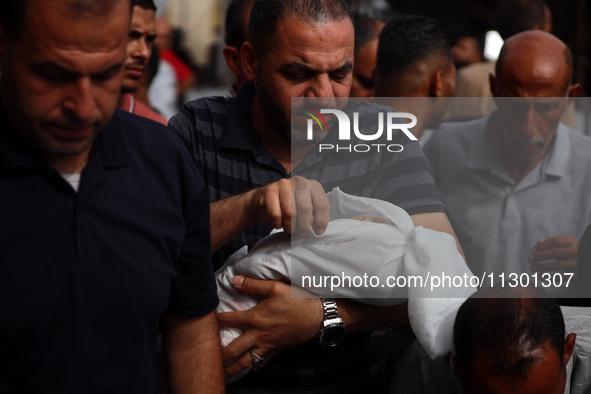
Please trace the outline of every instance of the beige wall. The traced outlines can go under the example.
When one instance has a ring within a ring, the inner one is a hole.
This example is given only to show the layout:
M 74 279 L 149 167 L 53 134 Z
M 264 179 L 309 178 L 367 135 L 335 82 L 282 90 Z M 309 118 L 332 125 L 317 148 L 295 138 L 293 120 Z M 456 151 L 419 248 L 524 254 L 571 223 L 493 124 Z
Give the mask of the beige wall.
M 168 0 L 168 4 L 164 13 L 164 15 L 170 22 L 173 26 L 182 28 L 185 33 L 185 38 L 184 43 L 187 49 L 192 55 L 196 63 L 200 66 L 207 64 L 211 45 L 219 40 L 221 36 L 221 29 L 224 11 L 224 2 L 221 0 Z

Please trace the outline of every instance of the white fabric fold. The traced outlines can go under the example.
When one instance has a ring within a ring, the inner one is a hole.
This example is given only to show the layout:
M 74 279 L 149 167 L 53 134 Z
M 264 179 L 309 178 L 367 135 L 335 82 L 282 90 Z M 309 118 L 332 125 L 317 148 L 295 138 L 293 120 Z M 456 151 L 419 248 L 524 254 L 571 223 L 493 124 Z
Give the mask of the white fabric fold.
M 248 254 L 245 247 L 234 254 L 216 274 L 220 301 L 218 312 L 222 312 L 251 309 L 258 302 L 254 297 L 237 291 L 232 284 L 232 278 L 238 274 L 260 279 L 280 280 L 291 283 L 318 295 L 340 298 L 350 298 L 373 305 L 395 305 L 408 300 L 409 320 L 417 338 L 432 358 L 446 353 L 453 348 L 453 323 L 458 309 L 462 302 L 476 290 L 470 287 L 452 286 L 432 289 L 428 278 L 447 276 L 466 279 L 473 276 L 457 249 L 454 238 L 448 234 L 414 226 L 411 217 L 402 209 L 385 201 L 348 195 L 337 188 L 327 194 L 330 204 L 330 221 L 326 232 L 319 237 L 311 233 L 304 235 L 290 235 L 279 231 L 260 241 Z M 319 278 L 331 277 L 364 277 L 379 277 L 379 286 L 357 286 L 330 288 L 330 283 L 336 284 L 334 279 L 328 283 L 328 288 L 318 288 Z M 404 277 L 407 281 L 412 276 L 422 278 L 422 286 L 391 287 L 387 283 L 387 277 Z M 233 328 L 221 328 L 222 345 L 225 346 L 240 334 L 240 330 Z M 386 218 L 394 224 L 377 223 L 350 219 L 361 216 Z M 305 281 L 304 277 L 316 278 L 318 282 Z

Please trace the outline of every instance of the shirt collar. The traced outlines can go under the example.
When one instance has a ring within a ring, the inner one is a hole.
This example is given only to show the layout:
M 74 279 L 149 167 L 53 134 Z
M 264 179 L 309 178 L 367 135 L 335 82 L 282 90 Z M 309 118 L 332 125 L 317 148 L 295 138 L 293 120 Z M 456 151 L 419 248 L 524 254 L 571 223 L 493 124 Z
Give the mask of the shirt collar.
M 496 111 L 495 110 L 485 118 L 474 121 L 475 131 L 468 135 L 468 143 L 469 149 L 467 163 L 467 168 L 478 170 L 494 170 L 499 166 L 493 153 L 491 148 L 490 137 L 490 125 L 491 119 Z M 559 177 L 563 175 L 567 168 L 569 153 L 569 137 L 567 127 L 560 123 L 557 130 L 553 144 L 549 151 L 547 156 L 544 161 L 543 171 L 546 175 Z
M 0 171 L 4 172 L 12 169 L 21 168 L 45 168 L 46 164 L 39 156 L 36 150 L 16 128 L 9 118 L 3 106 L 4 105 L 0 105 Z M 99 134 L 93 144 L 88 164 L 97 167 L 112 168 L 117 167 L 126 166 L 128 162 L 127 151 L 127 146 L 125 142 L 121 122 L 115 121 L 124 111 L 118 108 L 114 115 L 106 126 Z M 97 152 L 101 159 L 96 158 Z
M 546 175 L 561 177 L 566 172 L 569 158 L 570 145 L 568 128 L 564 125 L 561 122 L 558 127 L 553 145 L 548 153 L 549 157 L 546 163 L 545 170 Z

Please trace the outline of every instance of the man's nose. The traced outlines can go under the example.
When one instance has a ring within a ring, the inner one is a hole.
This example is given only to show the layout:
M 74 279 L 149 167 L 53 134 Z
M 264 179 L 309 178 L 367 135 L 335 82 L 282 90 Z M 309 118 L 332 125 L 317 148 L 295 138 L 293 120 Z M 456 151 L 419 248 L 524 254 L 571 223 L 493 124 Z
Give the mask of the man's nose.
M 538 126 L 536 123 L 536 113 L 533 101 L 533 99 L 526 108 L 525 113 L 522 114 L 522 118 L 523 120 L 521 130 L 522 128 L 522 133 L 524 137 L 530 138 L 534 137 L 538 135 Z
M 306 97 L 334 97 L 334 94 L 332 82 L 330 78 L 327 74 L 321 74 L 312 81 L 310 86 L 306 93 Z
M 142 59 L 144 64 L 148 61 L 151 53 L 151 44 L 143 40 L 138 40 L 133 47 L 128 55 L 133 58 L 138 59 L 138 58 Z
M 143 40 L 141 40 L 138 46 L 138 56 L 142 58 L 144 61 L 144 63 L 146 63 L 150 56 L 151 52 L 151 44 L 148 43 Z
M 92 120 L 95 114 L 96 108 L 96 104 L 94 94 L 94 88 L 90 77 L 84 77 L 79 79 L 72 87 L 70 90 L 69 95 L 64 104 L 65 109 L 72 115 L 73 115 L 79 120 L 83 122 Z

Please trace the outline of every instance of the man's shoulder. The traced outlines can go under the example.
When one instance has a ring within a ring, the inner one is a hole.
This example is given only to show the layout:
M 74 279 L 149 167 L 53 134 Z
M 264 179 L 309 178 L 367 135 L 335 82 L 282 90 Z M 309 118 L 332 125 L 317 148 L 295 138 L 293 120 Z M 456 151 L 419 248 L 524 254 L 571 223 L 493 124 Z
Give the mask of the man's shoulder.
M 180 142 L 171 130 L 163 124 L 140 115 L 134 114 L 118 108 L 115 112 L 111 120 L 105 130 L 108 133 L 120 133 L 128 143 L 128 149 L 135 150 L 140 148 L 161 150 L 167 147 L 178 147 Z
M 489 61 L 485 62 L 481 62 L 470 64 L 464 67 L 460 68 L 457 72 L 458 77 L 467 78 L 467 79 L 484 78 L 488 79 L 490 73 L 494 73 L 495 69 L 496 63 L 495 61 Z
M 123 110 L 117 109 L 110 123 L 99 136 L 99 143 L 98 150 L 103 159 L 112 160 L 111 157 L 119 158 L 115 162 L 121 164 L 128 163 L 124 167 L 132 173 L 141 174 L 151 179 L 156 179 L 168 185 L 167 188 L 192 188 L 197 186 L 183 186 L 178 180 L 184 177 L 192 182 L 196 179 L 197 170 L 180 138 L 165 125 Z
M 117 107 L 111 119 L 108 124 L 109 127 L 117 126 L 127 128 L 123 131 L 127 132 L 128 128 L 132 132 L 140 131 L 146 129 L 154 129 L 167 130 L 166 126 L 161 123 L 143 116 L 133 113 L 126 111 Z
M 586 135 L 567 126 L 562 124 L 561 127 L 565 130 L 569 137 L 570 142 L 571 140 L 570 147 L 571 151 L 575 150 L 578 151 L 583 152 L 585 157 L 589 157 L 591 160 L 591 156 L 589 153 L 591 149 L 591 137 Z
M 591 150 L 591 137 L 584 134 L 571 128 L 561 124 L 557 134 L 556 140 L 560 141 L 559 138 L 562 138 L 564 142 L 557 142 L 556 145 L 560 147 L 559 154 L 568 159 L 568 169 L 564 174 L 574 179 L 587 179 L 591 174 L 591 156 L 589 153 Z M 587 181 L 584 185 L 591 186 Z M 559 133 L 562 132 L 562 136 Z
M 221 116 L 224 117 L 228 115 L 232 104 L 235 98 L 233 97 L 213 96 L 196 99 L 188 102 L 181 107 L 178 115 L 190 116 L 198 120 L 207 121 L 212 121 Z
M 163 116 L 142 102 L 135 100 L 135 107 L 134 112 L 135 114 L 152 120 L 162 124 L 166 126 L 168 124 L 168 120 Z
M 235 99 L 221 96 L 212 96 L 197 99 L 190 101 L 181 107 L 178 113 L 169 120 L 169 127 L 184 140 L 191 141 L 195 139 L 208 138 L 212 137 L 219 139 L 229 118 L 232 105 Z
M 591 308 L 587 307 L 577 307 L 561 306 L 561 311 L 562 311 L 565 323 L 565 328 L 567 332 L 574 332 L 582 337 L 586 337 L 588 341 L 591 341 Z M 589 350 L 591 353 L 591 346 Z
M 565 329 L 566 333 L 573 333 L 577 334 L 575 342 L 575 349 L 573 356 L 575 365 L 573 365 L 573 376 L 571 379 L 571 393 L 574 387 L 578 389 L 574 392 L 583 392 L 590 387 L 591 363 L 591 308 L 587 307 L 562 307 L 561 309 L 563 314 L 565 325 Z

